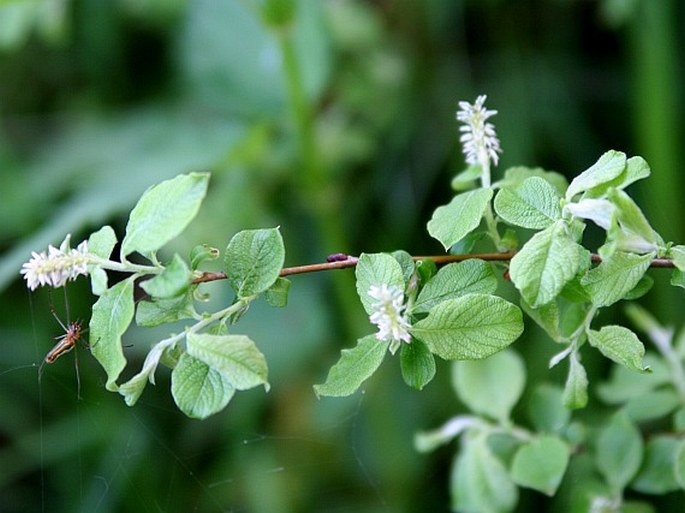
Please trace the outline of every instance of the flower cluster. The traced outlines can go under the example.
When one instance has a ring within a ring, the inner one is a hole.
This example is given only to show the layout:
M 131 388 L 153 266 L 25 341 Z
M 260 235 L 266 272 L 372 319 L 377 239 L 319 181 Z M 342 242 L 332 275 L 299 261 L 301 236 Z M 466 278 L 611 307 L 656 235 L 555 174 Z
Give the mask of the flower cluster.
M 36 253 L 32 251 L 32 258 L 22 265 L 21 273 L 26 281 L 29 289 L 34 290 L 39 286 L 48 285 L 55 288 L 63 286 L 69 280 L 74 280 L 80 275 L 88 275 L 87 265 L 90 259 L 87 241 L 82 241 L 75 250 L 70 248 L 70 236 L 68 234 L 58 249 L 50 245 L 47 252 Z
M 479 164 L 484 168 L 488 167 L 491 160 L 496 166 L 501 152 L 500 143 L 495 131 L 494 125 L 485 121 L 490 117 L 498 113 L 494 110 L 488 110 L 484 108 L 484 103 L 487 97 L 486 95 L 479 95 L 473 105 L 463 101 L 459 102 L 460 111 L 456 115 L 457 120 L 465 124 L 459 128 L 462 133 L 460 141 L 463 145 L 463 150 L 468 164 Z
M 368 295 L 377 301 L 372 306 L 373 312 L 370 317 L 370 321 L 378 327 L 376 338 L 383 341 L 391 341 L 390 351 L 394 354 L 402 340 L 409 344 L 411 341 L 411 336 L 408 331 L 410 325 L 407 319 L 404 315 L 404 311 L 406 307 L 404 303 L 404 294 L 402 290 L 395 286 L 388 287 L 387 283 L 379 286 L 372 285 L 368 291 Z

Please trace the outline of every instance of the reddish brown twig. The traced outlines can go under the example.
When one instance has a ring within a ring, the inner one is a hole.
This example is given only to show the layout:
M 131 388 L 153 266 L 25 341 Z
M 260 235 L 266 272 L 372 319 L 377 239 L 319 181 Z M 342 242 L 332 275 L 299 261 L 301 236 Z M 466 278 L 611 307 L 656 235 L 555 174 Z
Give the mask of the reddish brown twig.
M 280 273 L 281 277 L 292 275 L 348 268 L 356 266 L 359 258 L 341 253 L 337 253 L 328 257 L 327 262 L 283 268 Z M 487 261 L 510 261 L 516 252 L 505 252 L 503 253 L 488 253 L 453 255 L 419 256 L 412 257 L 414 261 L 430 260 L 439 265 L 473 259 L 479 259 Z M 217 272 L 206 272 L 191 282 L 195 284 L 226 279 L 225 273 Z M 659 268 L 674 268 L 673 260 L 665 258 L 657 258 L 651 261 L 650 267 Z M 598 254 L 591 254 L 592 263 L 599 263 L 603 260 Z

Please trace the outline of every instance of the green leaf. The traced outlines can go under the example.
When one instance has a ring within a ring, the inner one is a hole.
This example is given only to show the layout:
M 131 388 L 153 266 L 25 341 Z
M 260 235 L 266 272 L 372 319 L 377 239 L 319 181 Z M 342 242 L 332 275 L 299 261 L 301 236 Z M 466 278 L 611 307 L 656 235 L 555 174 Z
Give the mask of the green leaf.
M 463 238 L 470 232 L 477 228 L 493 194 L 493 190 L 488 188 L 482 188 L 456 195 L 449 204 L 437 208 L 427 226 L 429 234 L 442 243 L 446 250 Z
M 510 267 L 510 274 L 512 281 L 530 306 L 536 308 L 552 301 L 561 291 L 566 284 L 577 275 L 583 262 L 582 254 L 585 250 L 570 237 L 566 223 L 560 221 L 533 236 L 512 259 Z
M 188 354 L 200 360 L 212 368 L 222 373 L 232 386 L 238 390 L 245 390 L 263 384 L 268 391 L 269 386 L 267 380 L 268 371 L 266 361 L 263 354 L 259 351 L 253 341 L 245 335 L 218 335 L 189 333 L 187 337 L 187 350 Z
M 677 269 L 681 271 L 685 271 L 685 246 L 681 245 L 676 245 L 671 247 L 669 252 L 674 264 Z
M 568 425 L 571 415 L 570 410 L 563 406 L 563 389 L 557 386 L 546 384 L 541 384 L 535 388 L 531 395 L 527 405 L 529 418 L 537 431 L 549 433 L 559 433 Z
M 269 305 L 279 308 L 287 307 L 288 295 L 291 285 L 291 281 L 285 278 L 279 278 L 276 281 L 265 293 L 265 298 Z
M 561 217 L 560 198 L 554 187 L 542 178 L 534 176 L 526 179 L 521 185 L 515 188 L 502 188 L 495 198 L 494 207 L 498 215 L 508 223 L 530 229 L 543 229 L 551 225 Z
M 456 175 L 451 182 L 451 188 L 457 192 L 474 189 L 476 185 L 476 180 L 480 179 L 482 172 L 482 167 L 477 164 L 471 165 L 465 170 Z
M 377 340 L 373 334 L 359 339 L 355 348 L 342 350 L 340 359 L 330 370 L 325 383 L 318 385 L 314 385 L 314 390 L 317 396 L 347 396 L 357 391 L 363 382 L 373 374 L 380 365 L 388 350 L 389 342 Z
M 565 473 L 569 459 L 569 446 L 558 437 L 549 435 L 543 435 L 521 446 L 514 456 L 511 469 L 511 476 L 514 482 L 520 486 L 531 488 L 551 496 L 554 495 Z
M 673 271 L 671 275 L 670 284 L 677 287 L 685 288 L 685 273 L 676 268 Z
M 121 254 L 124 257 L 136 251 L 142 254 L 147 254 L 157 250 L 181 233 L 195 216 L 206 193 L 209 177 L 209 173 L 189 173 L 160 183 L 148 189 L 131 212 L 126 229 L 126 234 L 122 243 Z
M 171 337 L 155 344 L 149 352 L 146 357 L 141 371 L 119 387 L 118 391 L 124 398 L 127 405 L 132 406 L 136 403 L 143 391 L 148 381 L 154 384 L 155 382 L 154 374 L 160 361 L 164 359 L 166 354 L 173 353 L 168 359 L 173 360 L 177 359 L 175 353 L 179 351 L 177 345 L 178 341 L 176 337 Z
M 541 168 L 530 168 L 522 166 L 515 166 L 505 170 L 503 179 L 493 185 L 497 188 L 515 188 L 522 184 L 527 178 L 534 177 L 540 177 L 546 181 L 555 188 L 556 193 L 560 196 L 564 194 L 568 186 L 568 182 L 564 176 L 556 172 L 551 171 L 547 171 Z
M 421 290 L 411 310 L 412 313 L 427 313 L 435 306 L 445 300 L 459 297 L 470 293 L 493 294 L 497 287 L 497 279 L 489 263 L 478 259 L 471 259 L 462 262 L 449 264 L 441 268 L 434 277 L 430 279 Z
M 192 270 L 197 270 L 202 263 L 206 261 L 211 261 L 217 259 L 220 255 L 220 250 L 216 248 L 210 246 L 205 244 L 195 246 L 191 251 L 190 256 L 190 262 Z
M 624 191 L 617 189 L 611 189 L 608 194 L 608 198 L 616 206 L 615 217 L 607 236 L 609 242 L 599 250 L 603 258 L 613 251 L 624 251 L 643 254 L 658 251 L 663 244 L 663 240 L 653 229 L 639 207 Z
M 400 361 L 402 375 L 405 383 L 414 388 L 420 390 L 432 380 L 436 371 L 436 367 L 434 358 L 424 343 L 418 339 L 414 339 L 408 344 L 401 344 Z
M 168 299 L 160 299 L 152 301 L 140 301 L 137 306 L 136 311 L 136 324 L 142 327 L 152 327 L 164 324 L 176 322 L 180 320 L 193 318 L 197 315 L 194 307 L 193 294 L 189 290 L 186 294 Z
M 552 301 L 537 308 L 533 308 L 521 297 L 520 302 L 521 309 L 556 342 L 560 342 L 564 339 L 559 330 L 560 322 L 560 315 L 559 308 L 556 301 Z
M 263 292 L 270 288 L 277 280 L 284 263 L 285 255 L 285 250 L 282 238 L 278 228 L 271 229 L 247 230 L 238 233 L 231 239 L 225 253 L 225 271 L 228 279 L 238 298 L 247 298 Z
M 523 331 L 522 315 L 519 308 L 499 297 L 479 294 L 470 294 L 456 299 L 446 300 L 434 307 L 426 318 L 419 321 L 410 329 L 410 333 L 424 342 L 433 353 L 444 359 L 472 360 L 485 358 L 503 349 L 512 343 Z
M 595 268 L 590 270 L 581 280 L 581 284 L 590 294 L 593 304 L 600 307 L 608 306 L 618 301 L 628 294 L 639 282 L 649 267 L 655 253 L 640 255 L 619 251 L 615 251 L 608 259 L 604 260 Z
M 643 359 L 645 352 L 644 345 L 632 331 L 624 327 L 613 325 L 602 327 L 600 331 L 588 330 L 588 339 L 591 345 L 597 348 L 606 357 L 632 370 L 639 372 L 651 372 L 648 366 L 644 366 Z
M 651 171 L 646 161 L 642 157 L 637 156 L 627 159 L 624 171 L 613 180 L 604 183 L 587 191 L 584 195 L 585 198 L 598 198 L 606 195 L 607 191 L 612 187 L 622 189 L 639 180 L 646 178 L 650 175 Z
M 619 411 L 611 417 L 610 422 L 598 433 L 595 458 L 597 467 L 611 487 L 617 492 L 623 490 L 633 478 L 637 472 L 642 461 L 643 453 L 642 435 L 624 411 Z
M 460 512 L 497 513 L 504 513 L 512 511 L 516 505 L 518 498 L 517 488 L 511 480 L 504 465 L 492 452 L 487 443 L 485 435 L 480 435 L 464 444 L 462 450 L 455 459 L 452 470 L 451 485 L 452 510 Z
M 460 399 L 475 413 L 486 416 L 504 423 L 509 419 L 511 411 L 520 398 L 524 388 L 526 377 L 525 367 L 520 356 L 512 351 L 504 350 L 484 360 L 474 361 L 459 361 L 453 363 L 452 372 L 452 382 L 455 390 Z
M 116 235 L 114 231 L 110 226 L 106 225 L 99 230 L 91 234 L 88 240 L 88 249 L 89 253 L 93 254 L 103 259 L 109 259 L 117 241 Z
M 408 252 L 401 250 L 396 250 L 391 255 L 400 265 L 402 272 L 405 284 L 408 284 L 415 270 L 415 264 L 412 257 Z
M 587 389 L 588 385 L 588 378 L 584 367 L 581 363 L 578 358 L 577 352 L 573 351 L 569 357 L 569 371 L 563 394 L 563 405 L 570 409 L 578 409 L 586 406 L 588 399 Z
M 656 435 L 647 441 L 644 462 L 637 476 L 630 487 L 637 491 L 643 493 L 662 495 L 680 489 L 675 474 L 676 458 L 682 441 L 674 437 L 661 435 Z
M 681 489 L 685 490 L 685 440 L 681 440 L 675 454 L 674 471 L 676 481 L 681 488 Z
M 184 352 L 171 375 L 171 390 L 175 403 L 183 413 L 192 418 L 203 419 L 220 411 L 226 406 L 236 392 L 229 379 L 220 372 L 198 359 Z
M 114 230 L 109 226 L 105 226 L 91 235 L 88 240 L 88 252 L 103 259 L 109 259 L 112 252 L 116 244 L 117 240 Z M 93 294 L 98 296 L 105 292 L 108 287 L 108 277 L 106 271 L 100 267 L 92 264 L 88 264 L 88 271 L 91 278 L 91 286 Z
M 375 301 L 368 293 L 371 286 L 378 286 L 385 284 L 391 287 L 397 287 L 404 292 L 405 286 L 402 269 L 397 260 L 390 255 L 385 253 L 369 254 L 362 253 L 359 258 L 355 271 L 356 279 L 356 289 L 362 304 L 367 314 L 372 315 Z
M 681 404 L 681 399 L 677 393 L 671 388 L 665 388 L 647 392 L 642 395 L 633 397 L 625 403 L 624 408 L 629 417 L 636 423 L 646 422 L 661 419 L 675 410 Z
M 150 279 L 143 281 L 140 285 L 142 289 L 154 298 L 167 299 L 181 295 L 189 288 L 192 275 L 187 265 L 179 255 L 175 254 L 171 262 L 165 268 L 163 272 Z
M 644 363 L 650 367 L 653 371 L 652 373 L 636 376 L 634 371 L 630 370 L 623 366 L 612 366 L 610 373 L 610 378 L 607 382 L 599 384 L 596 389 L 598 396 L 605 402 L 611 404 L 622 404 L 634 398 L 641 397 L 649 393 L 649 392 L 670 382 L 670 372 L 661 357 L 649 352 L 645 354 Z
M 105 370 L 107 375 L 106 389 L 112 391 L 117 391 L 116 381 L 126 364 L 121 343 L 121 338 L 133 319 L 134 309 L 133 289 L 134 285 L 134 278 L 132 277 L 118 283 L 104 292 L 93 306 L 89 328 L 91 344 L 91 352 Z
M 611 150 L 603 154 L 596 163 L 572 180 L 566 192 L 566 199 L 570 201 L 575 195 L 611 181 L 620 175 L 624 170 L 626 166 L 626 156 L 624 153 Z

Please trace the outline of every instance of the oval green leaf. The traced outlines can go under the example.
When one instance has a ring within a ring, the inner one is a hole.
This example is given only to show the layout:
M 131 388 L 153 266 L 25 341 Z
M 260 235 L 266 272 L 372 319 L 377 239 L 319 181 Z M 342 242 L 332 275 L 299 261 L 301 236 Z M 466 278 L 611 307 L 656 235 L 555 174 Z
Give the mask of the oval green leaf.
M 206 193 L 209 177 L 209 173 L 192 173 L 181 175 L 153 186 L 146 191 L 131 212 L 126 229 L 126 234 L 122 243 L 121 254 L 124 257 L 134 252 L 145 254 L 156 251 L 183 231 L 197 213 Z
M 556 436 L 546 435 L 535 439 L 519 448 L 514 457 L 511 470 L 511 476 L 514 482 L 521 486 L 531 488 L 551 496 L 555 493 L 565 473 L 569 459 L 569 448 L 566 443 Z
M 486 359 L 477 361 L 455 361 L 452 368 L 452 382 L 455 390 L 460 399 L 474 412 L 505 423 L 509 417 L 512 409 L 519 399 L 524 388 L 526 377 L 525 367 L 521 358 L 518 354 L 512 351 L 504 350 Z
M 183 413 L 192 418 L 203 419 L 220 411 L 228 404 L 235 392 L 228 378 L 202 361 L 184 353 L 179 360 L 171 375 L 171 391 L 175 402 Z
M 493 195 L 493 190 L 489 188 L 482 188 L 456 195 L 449 204 L 437 208 L 427 226 L 429 234 L 442 243 L 446 250 L 463 238 L 480 224 L 483 215 Z
M 222 373 L 232 386 L 238 390 L 245 390 L 263 384 L 268 389 L 267 377 L 268 373 L 267 364 L 263 354 L 257 348 L 253 341 L 245 335 L 219 335 L 190 333 L 187 337 L 187 350 L 190 355 L 200 360 L 212 368 Z
M 512 343 L 523 331 L 522 315 L 519 308 L 500 297 L 480 294 L 470 294 L 459 298 L 444 301 L 433 308 L 427 317 L 418 322 L 410 329 L 410 333 L 424 342 L 433 353 L 446 360 L 472 360 L 485 358 L 503 349 Z
M 360 339 L 354 348 L 342 350 L 340 359 L 330 370 L 325 383 L 318 385 L 314 385 L 314 390 L 317 396 L 333 396 L 338 397 L 350 395 L 358 390 L 362 383 L 374 373 L 382 362 L 388 350 L 389 342 L 377 340 L 374 335 L 369 335 Z
M 133 276 L 118 283 L 104 292 L 93 306 L 89 328 L 91 344 L 91 352 L 105 370 L 107 374 L 106 389 L 112 391 L 117 391 L 116 380 L 126 365 L 126 360 L 123 354 L 121 338 L 133 319 L 134 310 L 133 287 Z
M 285 250 L 283 240 L 277 227 L 270 229 L 245 230 L 238 233 L 232 238 L 226 250 L 224 263 L 227 277 L 238 298 L 247 298 L 268 290 L 278 279 L 285 260 Z

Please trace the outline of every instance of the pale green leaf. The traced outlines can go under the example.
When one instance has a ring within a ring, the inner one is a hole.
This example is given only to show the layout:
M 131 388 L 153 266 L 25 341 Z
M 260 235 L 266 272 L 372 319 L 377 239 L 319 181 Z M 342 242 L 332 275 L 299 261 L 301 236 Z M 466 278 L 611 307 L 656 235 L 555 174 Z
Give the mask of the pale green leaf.
M 483 360 L 475 361 L 458 361 L 453 363 L 452 372 L 452 383 L 457 394 L 464 404 L 472 411 L 499 421 L 504 422 L 509 418 L 511 411 L 519 399 L 524 389 L 526 377 L 525 367 L 521 358 L 516 352 L 505 350 Z
M 403 250 L 398 250 L 393 252 L 392 252 L 391 256 L 399 263 L 402 270 L 403 277 L 405 283 L 409 283 L 411 277 L 415 270 L 415 264 L 413 259 L 411 255 L 407 252 Z
M 225 407 L 236 392 L 229 379 L 217 370 L 209 366 L 204 362 L 184 352 L 171 375 L 171 392 L 176 404 L 183 413 L 192 418 L 203 419 L 220 411 Z
M 679 484 L 676 479 L 675 472 L 676 458 L 682 441 L 675 437 L 664 435 L 655 435 L 649 439 L 646 446 L 644 462 L 637 476 L 630 486 L 635 490 L 642 493 L 662 495 L 680 489 Z
M 647 351 L 643 362 L 651 368 L 653 372 L 636 376 L 634 371 L 620 365 L 612 366 L 609 380 L 597 386 L 596 391 L 601 400 L 609 404 L 622 404 L 634 398 L 642 397 L 654 390 L 670 382 L 670 372 L 663 359 L 655 354 Z
M 489 263 L 478 259 L 472 259 L 461 262 L 449 264 L 441 268 L 435 276 L 431 278 L 421 290 L 411 310 L 412 313 L 423 313 L 428 312 L 440 302 L 472 293 L 490 294 L 494 293 L 497 287 L 497 279 Z
M 474 189 L 477 186 L 476 181 L 482 176 L 482 167 L 478 164 L 472 164 L 465 170 L 457 174 L 451 181 L 451 188 L 458 192 Z
M 645 366 L 643 362 L 645 351 L 644 345 L 632 331 L 622 326 L 611 325 L 602 327 L 600 331 L 589 330 L 588 335 L 588 339 L 591 345 L 597 348 L 606 357 L 632 370 L 639 372 L 651 372 L 649 367 Z
M 197 316 L 194 306 L 193 295 L 190 290 L 186 294 L 168 299 L 159 299 L 152 301 L 141 301 L 137 304 L 135 317 L 137 325 L 144 327 L 152 327 L 175 322 L 185 319 L 189 319 Z
M 552 224 L 561 217 L 560 198 L 554 187 L 542 178 L 534 176 L 526 179 L 519 187 L 501 189 L 495 198 L 494 207 L 498 215 L 508 223 L 530 229 L 544 229 Z
M 511 476 L 514 482 L 520 486 L 531 488 L 551 496 L 555 493 L 565 473 L 569 459 L 569 448 L 566 443 L 556 436 L 548 435 L 543 435 L 521 446 L 516 453 L 513 460 L 511 470 Z
M 190 333 L 187 337 L 187 350 L 190 355 L 200 360 L 212 368 L 222 373 L 232 386 L 238 390 L 244 390 L 263 384 L 267 390 L 269 386 L 267 380 L 268 371 L 266 361 L 263 354 L 259 351 L 253 341 L 245 335 L 219 335 Z
M 574 178 L 570 184 L 566 192 L 566 199 L 570 200 L 577 194 L 611 181 L 620 175 L 624 170 L 626 166 L 626 156 L 624 153 L 611 150 L 602 155 L 595 164 Z
M 400 361 L 402 375 L 405 383 L 414 388 L 420 390 L 434 378 L 436 370 L 434 357 L 423 342 L 417 339 L 413 339 L 410 344 L 401 344 Z
M 124 257 L 136 251 L 142 254 L 147 254 L 157 250 L 181 233 L 195 216 L 206 193 L 209 177 L 209 173 L 191 173 L 185 175 L 181 175 L 153 186 L 146 191 L 131 212 L 126 229 L 126 234 L 122 242 L 121 255 Z
M 389 342 L 377 340 L 374 335 L 369 335 L 360 339 L 354 348 L 342 350 L 340 359 L 330 370 L 325 383 L 313 386 L 317 396 L 347 396 L 357 391 L 363 382 L 373 374 L 380 365 L 388 350 Z
M 616 490 L 621 490 L 627 486 L 637 472 L 642 461 L 643 451 L 642 434 L 624 411 L 619 411 L 611 417 L 610 421 L 599 433 L 596 444 L 596 465 L 609 485 Z
M 587 198 L 598 198 L 604 196 L 611 187 L 622 189 L 639 180 L 646 178 L 650 175 L 651 171 L 649 166 L 643 157 L 635 156 L 627 159 L 624 171 L 611 181 L 602 184 L 587 191 L 583 196 Z
M 487 443 L 486 436 L 481 435 L 464 444 L 462 449 L 457 455 L 453 464 L 451 479 L 451 489 L 452 509 L 457 512 L 490 513 L 506 513 L 513 510 L 518 500 L 518 492 L 504 465 L 492 452 Z
M 558 196 L 560 196 L 564 194 L 568 186 L 568 182 L 564 176 L 559 173 L 551 171 L 547 171 L 542 168 L 532 168 L 521 166 L 516 166 L 505 169 L 504 178 L 494 184 L 494 188 L 513 188 L 517 187 L 521 184 L 528 178 L 533 177 L 539 177 L 543 179 L 553 186 Z
M 111 226 L 106 225 L 97 231 L 91 234 L 88 240 L 88 252 L 103 259 L 109 259 L 117 241 L 117 238 L 115 233 Z
M 291 281 L 285 278 L 279 278 L 276 281 L 265 293 L 265 298 L 269 304 L 274 307 L 281 308 L 287 306 L 289 290 L 291 285 Z
M 682 399 L 671 387 L 649 391 L 642 395 L 630 398 L 624 405 L 624 409 L 628 415 L 634 422 L 639 423 L 652 421 L 663 418 L 671 413 L 682 404 Z
M 103 259 L 109 259 L 112 252 L 116 244 L 117 240 L 114 230 L 109 226 L 105 226 L 91 235 L 88 240 L 88 252 Z M 92 264 L 88 264 L 88 271 L 91 278 L 91 286 L 93 294 L 98 296 L 105 292 L 108 287 L 108 277 L 106 271 L 100 267 Z
M 511 279 L 527 303 L 534 308 L 547 304 L 551 301 L 561 292 L 565 285 L 577 275 L 583 262 L 582 254 L 585 250 L 570 237 L 567 226 L 564 222 L 558 222 L 542 231 L 535 234 L 512 259 L 510 267 L 510 273 Z
M 685 440 L 681 440 L 678 447 L 676 451 L 674 467 L 674 472 L 676 481 L 681 489 L 685 490 Z
M 472 360 L 485 358 L 503 349 L 512 343 L 523 331 L 522 315 L 519 308 L 499 297 L 480 294 L 470 294 L 454 299 L 446 300 L 434 307 L 426 318 L 419 321 L 410 329 L 411 334 L 423 341 L 433 353 L 444 359 Z
M 396 287 L 404 292 L 405 286 L 402 269 L 397 260 L 390 255 L 385 253 L 369 254 L 362 253 L 355 268 L 356 284 L 357 293 L 366 312 L 370 315 L 373 313 L 373 306 L 376 301 L 369 294 L 369 290 L 371 286 L 379 286 L 385 283 L 389 287 Z
M 171 262 L 165 268 L 163 272 L 150 279 L 143 281 L 140 285 L 142 289 L 154 298 L 167 299 L 181 295 L 189 288 L 192 275 L 187 265 L 179 255 L 175 254 Z
M 134 309 L 133 289 L 134 285 L 133 278 L 129 278 L 118 283 L 104 292 L 93 306 L 89 328 L 91 352 L 105 370 L 107 375 L 106 389 L 112 391 L 117 391 L 116 381 L 126 364 L 126 360 L 123 354 L 121 338 L 133 319 Z
M 569 355 L 569 370 L 563 394 L 563 404 L 570 409 L 578 409 L 586 406 L 588 399 L 587 386 L 588 388 L 588 381 L 587 374 L 584 367 L 579 360 L 575 351 Z
M 284 263 L 285 255 L 284 243 L 278 228 L 271 229 L 245 230 L 238 233 L 231 239 L 225 253 L 225 271 L 228 279 L 238 298 L 247 298 L 265 291 L 271 287 L 277 280 Z
M 549 433 L 560 433 L 568 424 L 572 413 L 563 404 L 563 389 L 557 386 L 542 383 L 536 387 L 530 397 L 527 404 L 529 418 L 537 431 Z
M 482 217 L 493 195 L 493 190 L 488 188 L 482 188 L 456 195 L 449 204 L 437 208 L 427 226 L 429 234 L 442 243 L 446 250 L 463 238 L 480 224 Z
M 685 271 L 685 246 L 681 245 L 676 245 L 670 248 L 670 255 L 676 268 L 681 271 Z
M 590 270 L 581 280 L 581 284 L 589 293 L 595 306 L 603 307 L 608 306 L 620 300 L 630 292 L 639 282 L 649 267 L 655 253 L 640 255 L 620 251 L 616 251 L 608 258 L 604 260 L 595 268 Z
M 206 261 L 211 261 L 217 259 L 221 253 L 219 249 L 210 246 L 205 244 L 195 246 L 191 251 L 190 256 L 190 262 L 192 270 L 197 270 L 202 263 Z
M 537 308 L 533 308 L 521 297 L 520 302 L 521 309 L 556 342 L 560 342 L 564 339 L 560 331 L 560 315 L 559 308 L 556 301 L 552 301 Z
M 663 243 L 662 239 L 653 229 L 641 210 L 631 197 L 623 191 L 618 189 L 611 189 L 608 193 L 608 198 L 617 207 L 615 213 L 615 221 L 607 235 L 608 239 L 614 249 L 637 253 L 647 253 L 658 250 Z

